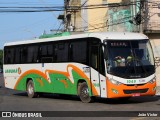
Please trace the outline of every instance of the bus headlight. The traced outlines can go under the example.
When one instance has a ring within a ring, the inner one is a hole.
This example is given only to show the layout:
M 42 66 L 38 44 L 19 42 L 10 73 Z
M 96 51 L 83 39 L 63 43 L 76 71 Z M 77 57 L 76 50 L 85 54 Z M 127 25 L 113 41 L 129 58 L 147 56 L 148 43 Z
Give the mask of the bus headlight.
M 155 77 L 148 82 L 152 84 L 156 81 L 156 77 Z
M 118 85 L 122 84 L 121 83 L 111 78 L 108 80 L 113 84 Z

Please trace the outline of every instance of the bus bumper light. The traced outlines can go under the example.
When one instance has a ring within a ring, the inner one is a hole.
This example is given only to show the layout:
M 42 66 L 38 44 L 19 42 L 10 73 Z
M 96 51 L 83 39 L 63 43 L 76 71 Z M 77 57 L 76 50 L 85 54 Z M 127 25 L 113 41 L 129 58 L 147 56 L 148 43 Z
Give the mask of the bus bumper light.
M 156 77 L 155 77 L 148 82 L 152 84 L 156 81 Z
M 110 82 L 115 85 L 121 85 L 121 83 L 111 78 L 112 79 L 109 79 Z
M 113 89 L 111 89 L 113 93 L 118 94 L 118 91 L 117 90 L 112 88 Z

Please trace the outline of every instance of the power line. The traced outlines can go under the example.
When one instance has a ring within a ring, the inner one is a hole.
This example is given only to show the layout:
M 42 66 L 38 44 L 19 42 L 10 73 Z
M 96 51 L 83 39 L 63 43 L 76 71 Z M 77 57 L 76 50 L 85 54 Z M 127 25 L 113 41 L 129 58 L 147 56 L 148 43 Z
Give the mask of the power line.
M 103 28 L 109 26 L 118 25 L 123 23 L 130 22 L 129 18 L 134 18 L 136 16 L 127 16 L 129 17 L 125 17 L 117 20 L 115 20 L 119 22 L 117 22 L 112 24 L 108 24 L 107 26 L 107 24 L 103 26 L 95 28 L 89 29 L 87 30 L 93 30 Z M 86 27 L 76 28 L 79 29 L 84 29 L 85 32 L 85 29 L 89 26 L 84 26 Z M 105 22 L 101 23 L 98 24 L 104 24 Z M 98 25 L 97 23 L 96 25 Z M 123 21 L 124 20 L 126 21 Z
M 42 0 L 38 0 L 41 2 L 44 4 L 45 4 L 45 9 L 47 7 L 46 4 L 46 2 Z M 57 17 L 54 13 L 53 11 L 52 13 L 53 17 L 55 17 L 57 20 Z M 59 20 L 58 22 L 59 22 L 61 26 L 62 22 L 61 24 Z
M 65 6 L 64 8 L 64 6 L 60 6 L 46 7 L 39 7 L 36 6 L 32 7 L 0 7 L 0 13 L 11 13 L 16 12 L 20 13 L 35 12 L 44 12 L 59 11 L 64 11 Z M 100 8 L 113 7 L 119 7 L 124 6 L 137 5 L 136 3 L 138 2 L 139 3 L 141 2 L 139 1 L 135 2 L 126 3 L 114 4 L 98 4 L 94 5 L 78 6 L 80 7 L 75 6 L 71 6 L 67 7 L 67 11 L 72 11 L 84 9 L 96 9 Z M 128 18 L 135 17 L 133 16 L 129 16 L 129 17 L 117 20 L 118 22 L 116 23 L 111 24 L 108 26 L 120 24 L 125 22 L 127 22 L 122 20 L 124 20 Z M 152 3 L 156 4 L 153 2 L 148 2 L 147 0 L 147 3 Z M 89 22 L 84 21 L 87 23 Z M 84 20 L 83 17 L 82 19 Z M 121 22 L 120 22 L 118 21 L 122 21 Z M 90 26 L 92 26 L 91 24 Z
M 56 35 L 60 30 L 61 26 L 62 26 L 63 22 L 61 22 L 61 24 L 60 23 L 58 30 L 57 28 Z
M 18 7 L 14 6 L 9 7 L 7 6 L 8 7 L 1 6 L 0 8 L 0 12 L 43 12 L 58 11 L 65 11 L 66 8 L 67 11 L 72 11 L 86 9 L 97 9 L 111 7 L 119 7 L 123 6 L 138 5 L 136 4 L 137 2 L 140 3 L 140 1 L 138 1 L 136 2 L 125 3 L 121 4 L 123 3 L 113 4 L 98 4 L 94 5 L 80 6 L 79 7 L 75 6 L 68 6 L 65 8 L 65 6 L 52 6 L 48 7 L 34 6 L 30 7 L 32 6 L 22 6 Z

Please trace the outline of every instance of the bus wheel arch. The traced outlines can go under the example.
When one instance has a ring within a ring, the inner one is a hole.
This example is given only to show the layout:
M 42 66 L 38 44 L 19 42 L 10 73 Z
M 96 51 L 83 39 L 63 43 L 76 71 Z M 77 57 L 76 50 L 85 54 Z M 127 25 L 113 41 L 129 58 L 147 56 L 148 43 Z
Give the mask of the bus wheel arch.
M 77 89 L 77 93 L 80 98 L 82 102 L 87 103 L 93 102 L 93 97 L 89 95 L 89 92 L 87 82 L 84 80 L 79 80 L 78 82 Z
M 26 82 L 26 90 L 29 98 L 34 98 L 38 96 L 39 95 L 35 92 L 35 88 L 33 80 L 30 78 L 28 78 Z

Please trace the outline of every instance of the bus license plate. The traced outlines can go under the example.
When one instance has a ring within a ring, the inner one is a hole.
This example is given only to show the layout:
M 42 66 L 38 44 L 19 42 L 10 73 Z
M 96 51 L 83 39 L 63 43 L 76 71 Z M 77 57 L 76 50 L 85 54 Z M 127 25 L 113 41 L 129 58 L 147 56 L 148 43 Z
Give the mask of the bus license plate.
M 140 93 L 134 93 L 133 92 L 132 97 L 135 97 L 140 96 Z

